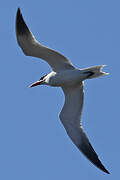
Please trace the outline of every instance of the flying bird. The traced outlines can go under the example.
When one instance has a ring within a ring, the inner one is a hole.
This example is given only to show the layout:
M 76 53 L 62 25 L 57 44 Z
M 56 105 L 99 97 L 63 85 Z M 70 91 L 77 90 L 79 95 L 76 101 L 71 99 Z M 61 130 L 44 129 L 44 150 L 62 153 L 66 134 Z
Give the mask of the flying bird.
M 95 66 L 83 69 L 79 69 L 73 66 L 73 64 L 64 56 L 54 50 L 51 49 L 40 44 L 35 38 L 32 33 L 29 29 L 25 22 L 21 13 L 20 8 L 18 8 L 16 18 L 16 34 L 18 43 L 25 55 L 29 56 L 33 56 L 45 60 L 50 66 L 52 70 L 49 74 L 47 74 L 40 78 L 41 79 L 34 83 L 29 87 L 32 87 L 40 85 L 47 85 L 57 87 L 61 87 L 64 93 L 65 97 L 65 102 L 61 112 L 60 113 L 59 117 L 68 135 L 71 139 L 72 141 L 83 154 L 96 166 L 104 172 L 109 174 L 108 170 L 105 168 L 99 159 L 91 144 L 82 127 L 81 118 L 82 111 L 83 107 L 84 95 L 84 80 L 89 79 L 95 78 L 108 74 L 108 73 L 102 71 L 102 68 L 106 65 Z

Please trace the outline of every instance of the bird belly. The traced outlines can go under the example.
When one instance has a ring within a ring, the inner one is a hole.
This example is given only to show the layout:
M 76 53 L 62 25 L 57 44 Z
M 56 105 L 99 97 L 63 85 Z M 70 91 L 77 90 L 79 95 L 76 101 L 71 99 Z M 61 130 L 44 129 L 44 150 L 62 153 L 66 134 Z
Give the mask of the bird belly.
M 81 73 L 81 71 L 76 69 L 77 70 L 65 70 L 67 71 L 56 72 L 49 77 L 48 85 L 53 86 L 71 86 L 77 84 L 78 84 L 85 79 Z

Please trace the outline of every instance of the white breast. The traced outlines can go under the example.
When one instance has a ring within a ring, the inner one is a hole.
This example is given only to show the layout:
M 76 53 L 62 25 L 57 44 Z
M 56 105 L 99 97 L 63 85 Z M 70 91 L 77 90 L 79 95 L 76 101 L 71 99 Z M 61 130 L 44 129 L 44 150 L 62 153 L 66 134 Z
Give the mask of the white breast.
M 46 76 L 46 80 L 45 81 L 47 85 L 54 86 L 59 86 L 63 87 L 61 86 L 67 86 L 65 85 L 69 86 L 77 84 L 81 84 L 79 83 L 84 80 L 84 78 L 81 72 L 81 70 L 76 69 L 74 70 L 69 70 L 57 72 L 52 72 Z

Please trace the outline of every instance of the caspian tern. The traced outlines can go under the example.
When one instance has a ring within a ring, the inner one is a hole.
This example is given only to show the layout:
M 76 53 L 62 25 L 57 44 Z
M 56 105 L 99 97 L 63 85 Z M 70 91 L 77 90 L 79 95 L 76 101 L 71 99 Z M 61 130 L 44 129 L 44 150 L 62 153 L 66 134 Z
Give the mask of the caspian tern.
M 104 172 L 109 174 L 108 170 L 104 167 L 98 157 L 98 156 L 91 145 L 86 135 L 83 130 L 81 122 L 81 116 L 83 107 L 84 93 L 83 89 L 84 87 L 84 80 L 94 78 L 108 74 L 109 73 L 102 72 L 101 69 L 105 66 L 103 65 L 91 67 L 84 69 L 79 69 L 75 68 L 69 60 L 64 56 L 59 53 L 40 44 L 35 38 L 32 33 L 27 26 L 25 22 L 21 13 L 20 9 L 18 7 L 16 18 L 16 32 L 17 40 L 19 45 L 22 49 L 25 55 L 30 56 L 32 56 L 40 58 L 46 61 L 50 66 L 52 70 L 50 73 L 44 76 L 38 81 L 32 84 L 30 87 L 33 87 L 39 85 L 46 85 L 58 87 L 61 87 L 64 93 L 65 97 L 65 102 L 61 112 L 59 116 L 62 123 L 68 135 L 81 152 L 96 166 Z

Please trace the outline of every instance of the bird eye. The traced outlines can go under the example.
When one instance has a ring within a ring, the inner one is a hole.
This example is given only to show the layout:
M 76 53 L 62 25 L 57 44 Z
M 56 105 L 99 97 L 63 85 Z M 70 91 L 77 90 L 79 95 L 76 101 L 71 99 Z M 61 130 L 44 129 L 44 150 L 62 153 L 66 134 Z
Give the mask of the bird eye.
M 41 80 L 45 79 L 44 78 L 47 74 L 46 74 L 39 79 Z

